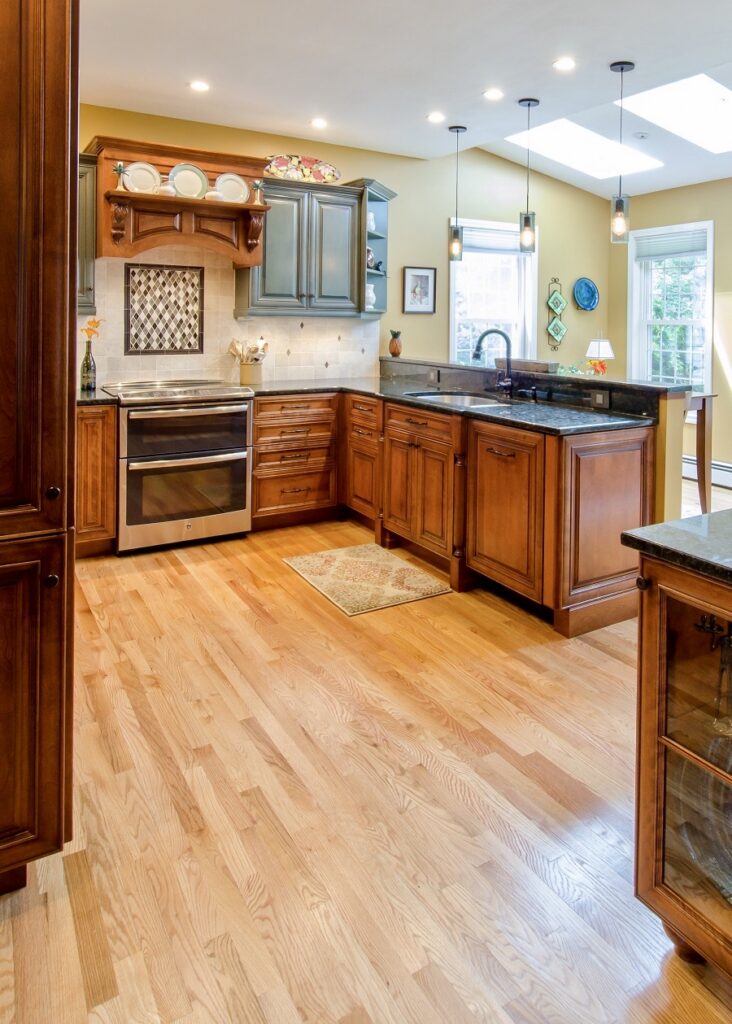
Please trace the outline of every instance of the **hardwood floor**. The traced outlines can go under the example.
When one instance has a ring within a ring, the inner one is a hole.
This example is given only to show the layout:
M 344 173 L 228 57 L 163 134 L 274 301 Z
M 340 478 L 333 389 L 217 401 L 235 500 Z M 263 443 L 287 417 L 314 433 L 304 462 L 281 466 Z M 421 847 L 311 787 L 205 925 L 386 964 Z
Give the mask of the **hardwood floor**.
M 697 485 L 695 480 L 684 479 L 682 483 L 682 518 L 701 514 Z M 732 489 L 716 486 L 712 486 L 711 511 L 715 512 L 720 510 L 732 508 Z
M 258 533 L 245 540 L 80 563 L 78 568 L 75 838 L 62 854 L 31 865 L 28 889 L 0 900 L 0 1021 L 27 1024 L 160 1022 L 262 1024 L 584 1024 L 624 1022 L 723 1024 L 729 1012 L 701 982 L 701 971 L 678 961 L 658 921 L 632 896 L 635 622 L 566 641 L 534 617 L 483 590 L 448 595 L 348 619 L 280 560 L 284 556 L 370 541 L 370 533 L 350 522 Z

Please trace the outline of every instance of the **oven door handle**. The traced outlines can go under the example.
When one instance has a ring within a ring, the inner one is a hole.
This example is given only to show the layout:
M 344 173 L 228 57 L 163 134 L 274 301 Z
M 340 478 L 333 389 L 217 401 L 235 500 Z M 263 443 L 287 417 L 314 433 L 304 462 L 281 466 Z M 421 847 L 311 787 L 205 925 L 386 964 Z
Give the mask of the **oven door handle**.
M 201 407 L 193 407 L 189 406 L 181 408 L 154 410 L 132 410 L 128 412 L 128 418 L 132 420 L 158 419 L 171 418 L 182 416 L 189 417 L 196 417 L 214 414 L 222 414 L 248 411 L 248 405 L 241 404 L 237 405 L 229 405 Z
M 142 462 L 127 462 L 127 470 L 132 471 L 139 471 L 178 467 L 182 468 L 240 461 L 246 461 L 248 454 L 244 451 L 192 458 L 172 459 L 153 459 Z

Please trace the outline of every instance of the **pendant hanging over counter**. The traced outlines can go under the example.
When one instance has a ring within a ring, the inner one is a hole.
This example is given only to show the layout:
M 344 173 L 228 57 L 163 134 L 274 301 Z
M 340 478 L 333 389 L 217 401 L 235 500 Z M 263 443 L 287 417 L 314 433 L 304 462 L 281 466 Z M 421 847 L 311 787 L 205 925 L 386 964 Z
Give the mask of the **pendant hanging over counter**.
M 462 260 L 463 252 L 463 228 L 459 225 L 458 208 L 459 178 L 459 136 L 467 131 L 466 126 L 456 125 L 451 125 L 448 130 L 455 134 L 456 141 L 455 164 L 455 213 L 454 224 L 450 227 L 449 258 L 450 261 L 458 261 Z
M 623 194 L 622 187 L 622 172 L 619 177 L 617 194 L 612 197 L 611 204 L 611 228 L 610 239 L 613 244 L 627 244 L 629 236 L 629 197 Z M 610 64 L 610 70 L 620 74 L 621 81 L 620 86 L 619 143 L 621 147 L 623 143 L 623 115 L 624 73 L 634 70 L 635 64 L 630 61 L 618 61 Z
M 530 145 L 531 109 L 539 105 L 539 100 L 535 98 L 523 98 L 518 101 L 519 105 L 527 109 L 527 148 L 526 171 L 526 209 L 519 214 L 519 247 L 521 252 L 534 253 L 536 248 L 536 237 L 535 212 L 530 210 Z

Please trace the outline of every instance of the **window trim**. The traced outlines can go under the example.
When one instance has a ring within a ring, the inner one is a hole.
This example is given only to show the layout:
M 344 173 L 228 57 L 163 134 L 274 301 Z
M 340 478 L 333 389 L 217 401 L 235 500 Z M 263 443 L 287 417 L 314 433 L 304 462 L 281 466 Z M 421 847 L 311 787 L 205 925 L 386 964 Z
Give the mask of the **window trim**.
M 522 325 L 522 337 L 515 353 L 516 358 L 536 359 L 538 350 L 538 257 L 539 231 L 536 227 L 536 251 L 532 254 L 521 254 L 518 248 L 519 230 L 517 223 L 465 218 L 456 219 L 452 216 L 449 220 L 449 226 L 471 227 L 497 231 L 509 232 L 515 235 L 517 244 L 516 253 L 529 263 L 525 283 L 525 312 Z M 453 314 L 455 303 L 455 273 L 458 261 L 449 261 L 448 308 L 449 330 L 449 362 L 464 367 L 468 364 L 457 364 L 455 318 Z
M 642 314 L 647 298 L 647 281 L 642 280 L 636 255 L 638 239 L 650 236 L 702 230 L 706 231 L 707 257 L 707 281 L 706 314 L 703 319 L 705 332 L 704 375 L 704 392 L 712 392 L 713 369 L 714 281 L 714 220 L 702 221 L 633 230 L 629 234 L 628 257 L 628 272 L 627 353 L 630 379 L 647 380 L 647 348 L 641 327 L 647 320 Z

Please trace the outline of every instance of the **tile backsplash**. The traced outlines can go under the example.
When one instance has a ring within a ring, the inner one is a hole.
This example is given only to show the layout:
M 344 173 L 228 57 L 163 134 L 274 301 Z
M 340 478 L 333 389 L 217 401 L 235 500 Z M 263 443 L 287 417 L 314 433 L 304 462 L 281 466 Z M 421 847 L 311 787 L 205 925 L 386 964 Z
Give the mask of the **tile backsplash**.
M 99 258 L 95 264 L 96 316 L 102 319 L 99 338 L 94 340 L 93 353 L 97 368 L 97 386 L 111 381 L 180 378 L 215 378 L 238 382 L 239 366 L 227 350 L 232 339 L 255 340 L 261 336 L 270 343 L 270 351 L 263 365 L 263 380 L 281 379 L 288 380 L 336 377 L 379 376 L 379 322 L 352 318 L 322 317 L 253 317 L 246 320 L 234 320 L 234 271 L 230 259 L 193 247 L 164 246 L 146 251 L 133 261 L 113 258 Z M 124 355 L 125 298 L 125 262 L 203 267 L 205 272 L 203 321 L 204 343 L 203 353 Z M 83 336 L 77 332 L 77 368 L 81 362 L 84 350 Z M 79 317 L 79 328 L 87 321 L 85 315 Z

